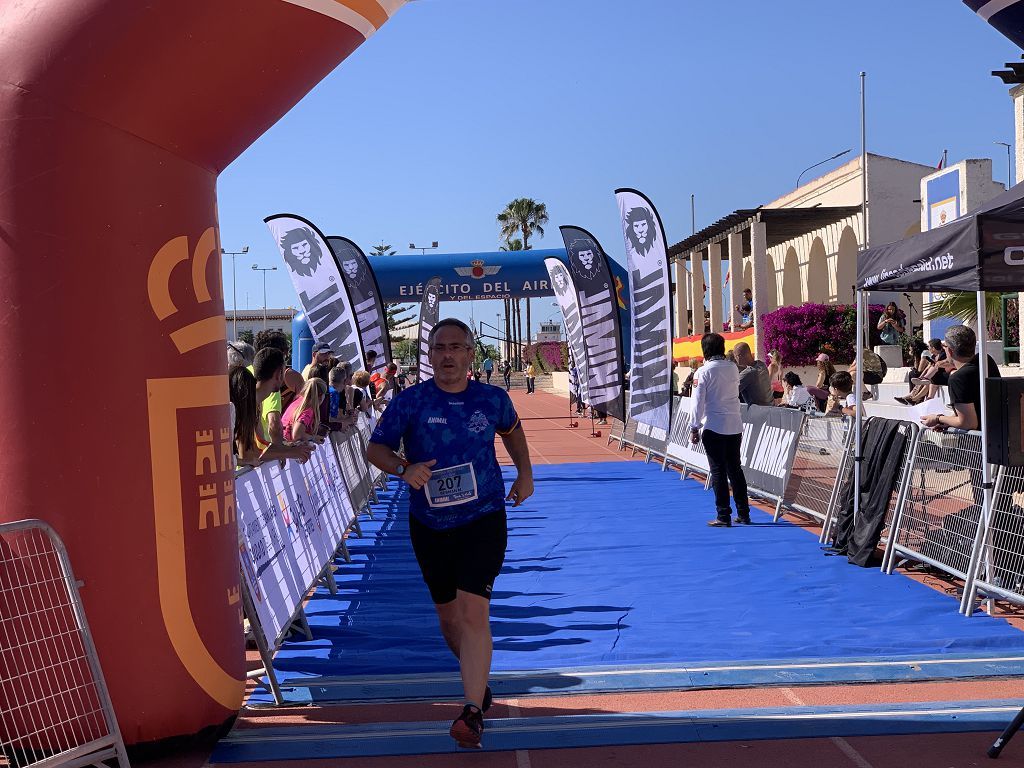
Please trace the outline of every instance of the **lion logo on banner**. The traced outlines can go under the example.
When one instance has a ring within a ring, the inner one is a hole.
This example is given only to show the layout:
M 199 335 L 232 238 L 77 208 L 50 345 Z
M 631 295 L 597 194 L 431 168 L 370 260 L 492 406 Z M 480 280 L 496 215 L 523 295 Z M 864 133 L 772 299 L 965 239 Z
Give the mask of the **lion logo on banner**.
M 570 265 L 574 272 L 584 278 L 591 280 L 596 277 L 599 266 L 599 248 L 594 241 L 586 238 L 572 241 L 569 247 Z
M 565 294 L 570 284 L 570 278 L 564 266 L 558 263 L 551 272 L 554 291 L 560 296 Z
M 284 258 L 290 269 L 302 276 L 310 276 L 316 271 L 322 258 L 322 251 L 312 230 L 305 227 L 300 227 L 295 229 L 287 231 L 280 239 L 280 246 Z
M 645 256 L 654 245 L 657 235 L 653 214 L 648 208 L 641 206 L 629 209 L 626 216 L 626 227 L 625 234 L 634 252 L 641 256 Z

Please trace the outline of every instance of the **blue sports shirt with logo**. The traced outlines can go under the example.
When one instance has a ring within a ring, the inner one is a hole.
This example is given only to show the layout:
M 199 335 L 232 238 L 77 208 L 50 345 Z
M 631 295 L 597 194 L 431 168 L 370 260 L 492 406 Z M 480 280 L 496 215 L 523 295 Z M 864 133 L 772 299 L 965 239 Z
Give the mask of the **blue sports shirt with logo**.
M 476 482 L 476 500 L 458 501 L 458 487 L 452 496 L 444 496 L 446 489 L 429 487 L 435 499 L 452 498 L 457 500 L 442 506 L 430 506 L 425 489 L 411 489 L 410 512 L 422 523 L 433 529 L 442 530 L 464 525 L 489 513 L 505 509 L 505 488 L 494 447 L 495 434 L 507 436 L 519 426 L 519 418 L 508 395 L 502 388 L 468 380 L 466 389 L 459 393 L 446 393 L 431 379 L 399 392 L 385 410 L 370 439 L 395 451 L 403 444 L 406 458 L 412 463 L 434 460 L 432 483 L 441 486 L 463 481 L 464 477 L 452 477 L 452 469 L 471 463 Z

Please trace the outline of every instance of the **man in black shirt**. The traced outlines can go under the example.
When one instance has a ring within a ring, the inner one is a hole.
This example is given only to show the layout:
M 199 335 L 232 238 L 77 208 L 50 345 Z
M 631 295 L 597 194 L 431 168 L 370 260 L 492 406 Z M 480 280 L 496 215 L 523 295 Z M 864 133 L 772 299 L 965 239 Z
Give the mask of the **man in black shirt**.
M 977 339 L 973 330 L 963 325 L 949 327 L 946 332 L 943 346 L 955 365 L 955 370 L 949 377 L 948 385 L 950 402 L 954 411 L 954 415 L 932 414 L 922 417 L 921 422 L 925 427 L 941 429 L 947 427 L 969 430 L 979 430 L 981 423 L 981 400 L 982 392 L 979 377 L 979 355 L 975 353 Z M 999 378 L 1000 374 L 996 362 L 987 354 L 988 378 Z

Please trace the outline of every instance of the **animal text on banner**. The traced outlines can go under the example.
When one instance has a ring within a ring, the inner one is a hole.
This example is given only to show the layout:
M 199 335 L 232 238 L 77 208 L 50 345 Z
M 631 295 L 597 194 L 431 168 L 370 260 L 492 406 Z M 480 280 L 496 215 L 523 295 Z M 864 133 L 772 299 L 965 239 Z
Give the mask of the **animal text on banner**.
M 566 248 L 570 271 L 576 291 L 587 358 L 587 373 L 589 402 L 597 410 L 608 414 L 621 421 L 625 421 L 623 351 L 621 331 L 615 284 L 607 256 L 596 239 L 583 228 L 563 225 L 560 229 Z
M 418 361 L 420 382 L 433 378 L 433 369 L 429 361 L 429 350 L 428 343 L 430 332 L 439 320 L 440 302 L 439 288 L 440 284 L 440 278 L 435 276 L 428 281 L 424 289 L 421 305 L 419 332 L 419 348 Z
M 344 237 L 330 236 L 327 241 L 333 253 L 353 305 L 364 354 L 374 351 L 377 356 L 372 372 L 385 368 L 393 359 L 385 309 L 375 276 L 366 256 L 356 243 Z
M 278 214 L 265 219 L 286 266 L 312 332 L 317 341 L 329 344 L 338 359 L 349 362 L 355 370 L 362 369 L 364 356 L 354 309 L 334 256 L 323 234 L 310 222 L 298 216 L 287 214 Z
M 630 371 L 630 404 L 629 417 L 637 422 L 667 430 L 670 425 L 671 395 L 671 326 L 669 310 L 670 282 L 664 232 L 659 215 L 651 201 L 634 189 L 618 189 L 616 194 L 626 247 L 630 289 L 632 356 Z
M 577 293 L 571 276 L 563 263 L 556 258 L 547 258 L 543 261 L 548 272 L 565 325 L 568 344 L 574 360 L 578 376 L 581 397 L 584 402 L 592 405 L 588 390 L 588 375 L 589 365 L 583 337 L 579 308 L 577 302 Z
M 761 492 L 780 498 L 784 495 L 794 463 L 800 435 L 806 415 L 797 409 L 746 405 L 741 407 L 742 425 L 741 462 L 749 486 Z M 710 468 L 701 443 L 691 444 L 689 440 L 693 398 L 679 397 L 675 402 L 672 425 L 665 451 L 670 459 L 706 471 Z

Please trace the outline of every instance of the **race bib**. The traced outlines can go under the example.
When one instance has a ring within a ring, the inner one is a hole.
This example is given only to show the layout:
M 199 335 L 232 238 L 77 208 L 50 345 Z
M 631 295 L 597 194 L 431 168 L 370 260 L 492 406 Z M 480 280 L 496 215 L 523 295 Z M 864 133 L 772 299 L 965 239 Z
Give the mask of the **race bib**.
M 428 503 L 431 508 L 442 508 L 474 501 L 478 498 L 477 483 L 474 470 L 471 462 L 434 471 L 424 488 Z

